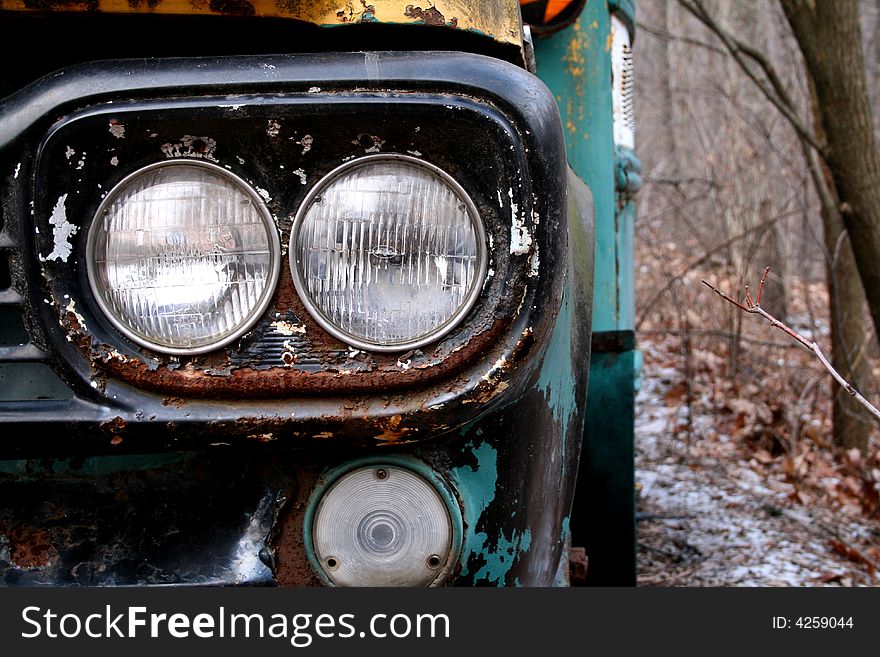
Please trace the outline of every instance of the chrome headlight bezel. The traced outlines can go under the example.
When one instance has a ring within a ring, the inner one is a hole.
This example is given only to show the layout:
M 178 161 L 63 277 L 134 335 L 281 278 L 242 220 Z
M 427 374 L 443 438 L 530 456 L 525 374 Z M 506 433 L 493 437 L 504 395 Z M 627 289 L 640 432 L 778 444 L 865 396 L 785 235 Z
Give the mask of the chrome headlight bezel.
M 276 225 L 263 199 L 246 181 L 224 168 L 202 160 L 187 159 L 156 162 L 132 171 L 114 185 L 101 202 L 89 226 L 86 241 L 86 272 L 93 299 L 105 318 L 116 330 L 136 344 L 156 352 L 176 356 L 198 355 L 214 351 L 232 343 L 252 329 L 259 321 L 270 305 L 279 281 L 281 268 L 281 244 Z M 203 168 L 228 182 L 249 199 L 265 226 L 271 260 L 268 278 L 260 299 L 236 329 L 209 343 L 190 347 L 174 347 L 151 340 L 130 328 L 118 315 L 105 298 L 106 291 L 99 282 L 95 259 L 96 251 L 96 242 L 99 237 L 102 217 L 133 181 L 154 171 L 173 167 Z
M 386 353 L 397 353 L 420 348 L 433 343 L 452 332 L 471 311 L 478 301 L 488 270 L 489 252 L 487 244 L 487 234 L 484 222 L 472 198 L 460 183 L 444 170 L 433 164 L 417 157 L 395 153 L 388 153 L 363 156 L 346 162 L 330 171 L 313 186 L 299 207 L 292 225 L 288 251 L 291 274 L 298 296 L 315 321 L 332 336 L 349 345 L 367 351 Z M 412 166 L 423 169 L 437 177 L 453 191 L 464 203 L 476 238 L 477 260 L 471 286 L 463 302 L 453 314 L 433 330 L 410 340 L 385 343 L 370 341 L 348 331 L 334 322 L 314 301 L 306 286 L 298 244 L 304 222 L 314 202 L 326 189 L 340 178 L 357 168 L 381 161 L 405 162 Z

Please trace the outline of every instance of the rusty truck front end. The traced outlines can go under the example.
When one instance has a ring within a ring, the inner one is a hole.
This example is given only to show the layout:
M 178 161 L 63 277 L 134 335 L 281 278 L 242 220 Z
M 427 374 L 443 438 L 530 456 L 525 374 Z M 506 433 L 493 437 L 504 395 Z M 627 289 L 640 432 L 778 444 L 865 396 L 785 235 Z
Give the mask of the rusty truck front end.
M 286 585 L 547 585 L 564 581 L 569 517 L 582 437 L 590 343 L 593 238 L 591 193 L 569 173 L 556 99 L 523 65 L 522 29 L 517 2 L 446 2 L 424 9 L 401 3 L 244 3 L 98 2 L 85 14 L 52 2 L 34 5 L 2 0 L 3 27 L 34 39 L 76 35 L 59 56 L 44 53 L 8 75 L 0 104 L 0 307 L 5 331 L 0 349 L 0 574 L 7 585 L 281 584 Z

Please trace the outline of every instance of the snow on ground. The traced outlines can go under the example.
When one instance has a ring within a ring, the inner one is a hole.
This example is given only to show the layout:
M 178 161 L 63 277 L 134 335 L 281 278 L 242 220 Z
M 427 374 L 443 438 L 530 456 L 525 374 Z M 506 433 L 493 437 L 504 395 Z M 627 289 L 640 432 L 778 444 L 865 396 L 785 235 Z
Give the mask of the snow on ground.
M 636 478 L 638 490 L 639 586 L 769 586 L 878 585 L 878 581 L 864 564 L 855 563 L 833 550 L 833 546 L 880 540 L 877 524 L 856 516 L 844 516 L 832 508 L 810 507 L 791 501 L 791 485 L 769 476 L 765 479 L 744 461 L 741 451 L 726 437 L 701 438 L 700 428 L 710 425 L 713 417 L 695 415 L 692 441 L 673 437 L 682 419 L 682 407 L 668 402 L 665 394 L 680 377 L 674 368 L 646 368 L 636 408 Z

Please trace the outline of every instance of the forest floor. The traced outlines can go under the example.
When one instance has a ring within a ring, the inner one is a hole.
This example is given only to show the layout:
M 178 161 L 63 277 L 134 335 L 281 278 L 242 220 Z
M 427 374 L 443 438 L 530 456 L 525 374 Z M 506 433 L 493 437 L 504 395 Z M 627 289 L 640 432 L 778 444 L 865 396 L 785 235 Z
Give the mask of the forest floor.
M 710 351 L 690 351 L 687 380 L 683 374 L 680 338 L 655 334 L 639 337 L 645 361 L 636 412 L 636 471 L 638 523 L 638 585 L 643 586 L 880 586 L 880 482 L 880 456 L 874 439 L 868 456 L 834 449 L 822 439 L 827 433 L 827 421 L 792 408 L 799 400 L 784 401 L 772 385 L 732 387 L 724 381 L 724 360 Z M 786 354 L 785 359 L 810 358 L 796 349 Z

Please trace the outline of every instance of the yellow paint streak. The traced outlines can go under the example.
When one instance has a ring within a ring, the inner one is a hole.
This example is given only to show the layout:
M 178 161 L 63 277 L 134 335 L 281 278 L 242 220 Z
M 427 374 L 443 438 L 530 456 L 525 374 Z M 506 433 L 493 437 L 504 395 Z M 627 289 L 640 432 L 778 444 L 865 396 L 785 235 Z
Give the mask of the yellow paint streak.
M 574 111 L 574 99 L 570 97 L 566 99 L 566 127 L 568 131 L 571 135 L 575 134 L 577 130 L 577 126 L 574 122 L 572 118 Z
M 569 42 L 565 53 L 562 60 L 568 64 L 568 70 L 570 74 L 573 67 L 585 65 L 584 49 L 585 43 L 585 37 L 582 31 L 579 20 L 573 24 L 572 32 L 572 36 Z
M 393 24 L 425 24 L 424 20 L 407 7 L 428 11 L 433 8 L 439 13 L 431 15 L 443 17 L 443 25 L 450 28 L 478 32 L 502 43 L 522 48 L 522 26 L 518 0 L 493 0 L 477 2 L 470 0 L 309 0 L 288 0 L 282 3 L 275 0 L 250 0 L 254 16 L 293 19 L 319 26 L 335 26 L 370 21 Z M 58 4 L 57 9 L 50 9 L 55 13 L 79 13 L 90 11 L 118 14 L 187 15 L 222 15 L 226 12 L 212 10 L 207 0 L 162 0 L 154 7 L 148 7 L 146 0 L 131 4 L 128 0 L 95 0 L 94 4 Z M 24 0 L 0 0 L 0 9 L 12 11 L 42 12 L 53 3 L 28 3 Z M 37 9 L 27 4 L 40 5 Z
M 565 116 L 566 128 L 571 136 L 575 135 L 578 128 L 578 123 L 583 123 L 586 113 L 586 106 L 584 101 L 585 91 L 583 80 L 586 70 L 586 52 L 590 46 L 590 36 L 584 33 L 580 21 L 576 21 L 573 25 L 571 31 L 572 35 L 567 45 L 563 58 L 566 68 L 566 72 L 573 82 L 574 98 L 567 98 Z

